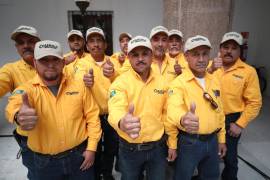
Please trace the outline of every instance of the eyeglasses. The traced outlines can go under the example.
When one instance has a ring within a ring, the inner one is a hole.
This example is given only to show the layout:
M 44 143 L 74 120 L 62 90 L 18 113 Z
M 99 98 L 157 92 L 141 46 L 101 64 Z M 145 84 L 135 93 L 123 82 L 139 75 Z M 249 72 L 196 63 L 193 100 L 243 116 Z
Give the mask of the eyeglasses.
M 210 102 L 211 106 L 214 110 L 218 108 L 218 104 L 214 101 L 210 94 L 206 92 L 205 91 L 203 95 L 204 99 L 205 99 Z

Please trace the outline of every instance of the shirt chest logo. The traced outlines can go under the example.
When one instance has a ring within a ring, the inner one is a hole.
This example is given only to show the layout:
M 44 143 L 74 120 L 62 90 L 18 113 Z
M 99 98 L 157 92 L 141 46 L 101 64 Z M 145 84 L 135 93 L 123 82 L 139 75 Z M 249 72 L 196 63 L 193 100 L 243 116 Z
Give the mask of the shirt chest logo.
M 67 94 L 65 95 L 76 95 L 80 93 L 77 91 L 70 91 L 65 93 Z
M 231 75 L 235 77 L 235 79 L 237 79 L 242 80 L 244 77 L 240 75 L 234 74 Z
M 160 94 L 160 95 L 165 93 L 165 90 L 155 89 L 154 88 L 154 93 Z

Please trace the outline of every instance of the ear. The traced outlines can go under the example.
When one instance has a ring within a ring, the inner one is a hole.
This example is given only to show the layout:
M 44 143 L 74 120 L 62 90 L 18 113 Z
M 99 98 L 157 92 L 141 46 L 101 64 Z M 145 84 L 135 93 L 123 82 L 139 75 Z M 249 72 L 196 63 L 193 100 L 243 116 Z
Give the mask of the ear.
M 37 61 L 36 63 L 37 60 L 33 58 L 33 63 L 36 70 L 37 68 Z

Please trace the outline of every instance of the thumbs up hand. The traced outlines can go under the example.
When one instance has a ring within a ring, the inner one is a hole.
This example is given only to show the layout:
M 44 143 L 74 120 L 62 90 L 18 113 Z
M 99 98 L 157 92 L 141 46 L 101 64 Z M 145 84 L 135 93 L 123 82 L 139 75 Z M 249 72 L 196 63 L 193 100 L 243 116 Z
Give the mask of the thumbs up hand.
M 118 60 L 120 64 L 123 64 L 125 60 L 125 56 L 122 52 L 118 57 Z
M 31 108 L 28 98 L 27 92 L 22 95 L 22 104 L 20 109 L 17 115 L 17 120 L 20 126 L 23 130 L 28 130 L 26 131 L 32 130 L 35 126 L 37 122 L 38 117 L 37 117 L 35 109 Z
M 179 64 L 177 59 L 175 59 L 175 63 L 174 68 L 175 72 L 177 75 L 177 76 L 181 74 L 182 72 L 182 68 Z
M 190 110 L 183 116 L 182 117 L 180 120 L 180 124 L 185 128 L 186 132 L 193 134 L 196 134 L 198 132 L 199 128 L 199 120 L 198 115 L 197 117 L 195 113 L 196 109 L 196 105 L 193 101 L 190 106 Z
M 134 105 L 130 103 L 127 114 L 120 120 L 119 125 L 120 129 L 128 134 L 130 138 L 135 139 L 138 137 L 139 137 L 139 133 L 141 128 L 140 119 L 139 117 L 136 117 L 133 115 L 134 111 Z
M 94 84 L 94 77 L 93 70 L 94 69 L 90 68 L 88 74 L 85 74 L 83 78 L 83 80 L 85 84 L 86 87 L 92 87 Z
M 65 62 L 65 65 L 67 65 L 73 62 L 77 57 L 77 51 L 73 51 L 75 52 L 70 55 L 64 58 Z
M 220 53 L 217 54 L 219 55 L 215 58 L 214 59 L 212 62 L 212 64 L 210 68 L 208 68 L 208 72 L 211 73 L 215 72 L 217 69 L 222 67 L 223 65 L 222 59 L 220 55 Z
M 108 78 L 109 78 L 113 77 L 114 73 L 114 66 L 112 62 L 111 62 L 109 58 L 108 59 L 107 57 L 106 62 L 103 66 L 103 75 Z

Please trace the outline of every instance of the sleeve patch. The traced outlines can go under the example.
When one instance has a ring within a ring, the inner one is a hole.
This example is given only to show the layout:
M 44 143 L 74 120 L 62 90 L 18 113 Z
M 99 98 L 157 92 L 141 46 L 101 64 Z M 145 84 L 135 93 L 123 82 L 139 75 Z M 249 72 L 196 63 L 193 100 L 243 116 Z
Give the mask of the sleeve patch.
M 116 91 L 114 90 L 113 89 L 110 93 L 110 98 L 114 97 L 116 95 Z
M 22 94 L 24 93 L 24 90 L 18 90 L 20 89 L 13 91 L 11 95 Z

